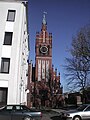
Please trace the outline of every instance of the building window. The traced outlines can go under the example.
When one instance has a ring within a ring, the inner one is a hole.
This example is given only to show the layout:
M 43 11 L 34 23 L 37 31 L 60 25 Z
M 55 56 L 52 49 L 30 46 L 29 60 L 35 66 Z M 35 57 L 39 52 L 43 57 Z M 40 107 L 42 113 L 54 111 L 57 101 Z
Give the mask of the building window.
M 4 45 L 12 45 L 12 37 L 13 33 L 11 32 L 5 32 L 4 43 Z
M 6 88 L 0 88 L 0 107 L 1 107 L 7 104 L 7 97 L 8 89 Z
M 1 63 L 1 73 L 9 73 L 10 63 L 10 58 L 2 58 Z
M 8 21 L 14 22 L 15 20 L 15 15 L 16 11 L 14 10 L 8 10 L 7 22 Z

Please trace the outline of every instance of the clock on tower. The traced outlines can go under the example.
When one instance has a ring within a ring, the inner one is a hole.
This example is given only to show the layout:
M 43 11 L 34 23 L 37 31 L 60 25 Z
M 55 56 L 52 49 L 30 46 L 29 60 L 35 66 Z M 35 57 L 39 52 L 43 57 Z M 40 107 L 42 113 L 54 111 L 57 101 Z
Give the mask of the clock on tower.
M 48 55 L 49 53 L 49 49 L 46 45 L 42 45 L 41 47 L 40 45 L 40 55 Z

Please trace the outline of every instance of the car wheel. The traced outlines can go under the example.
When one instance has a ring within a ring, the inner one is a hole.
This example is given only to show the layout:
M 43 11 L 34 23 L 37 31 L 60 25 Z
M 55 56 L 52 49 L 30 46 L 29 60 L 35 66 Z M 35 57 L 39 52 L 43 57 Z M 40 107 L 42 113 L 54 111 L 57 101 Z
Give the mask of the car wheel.
M 25 117 L 24 120 L 31 120 L 33 119 L 29 117 Z
M 75 116 L 73 120 L 81 120 L 81 117 L 79 116 Z

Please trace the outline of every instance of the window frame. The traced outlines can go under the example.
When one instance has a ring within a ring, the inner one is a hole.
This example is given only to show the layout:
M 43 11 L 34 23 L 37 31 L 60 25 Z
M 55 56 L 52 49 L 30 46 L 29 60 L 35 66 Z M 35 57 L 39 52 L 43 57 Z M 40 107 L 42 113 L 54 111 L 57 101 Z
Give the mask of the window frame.
M 5 32 L 4 38 L 4 42 L 3 45 L 12 45 L 12 42 L 13 32 Z M 10 38 L 7 38 L 8 37 Z
M 15 20 L 16 10 L 8 10 L 7 19 L 7 21 L 14 22 Z M 10 12 L 14 13 L 13 14 L 13 18 L 10 18 Z
M 10 66 L 10 58 L 1 58 L 1 68 L 0 73 L 5 73 L 9 74 Z M 5 69 L 5 62 L 8 62 L 7 71 Z

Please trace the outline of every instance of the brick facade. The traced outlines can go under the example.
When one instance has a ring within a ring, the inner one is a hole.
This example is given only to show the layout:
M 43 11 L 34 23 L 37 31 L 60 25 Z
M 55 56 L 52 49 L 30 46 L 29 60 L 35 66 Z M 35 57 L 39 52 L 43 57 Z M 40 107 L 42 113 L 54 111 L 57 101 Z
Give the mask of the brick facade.
M 33 90 L 31 92 L 32 96 L 32 100 L 33 106 L 39 107 L 43 106 L 48 107 L 52 107 L 52 106 L 57 104 L 56 101 L 57 103 L 58 101 L 58 105 L 60 101 L 62 96 L 62 91 L 63 91 L 61 86 L 60 79 L 60 73 L 57 74 L 57 69 L 54 70 L 54 68 L 52 64 L 52 33 L 48 33 L 47 30 L 47 25 L 45 15 L 44 13 L 43 18 L 41 32 L 39 33 L 38 31 L 36 34 L 35 52 L 35 80 L 32 85 L 33 85 Z

